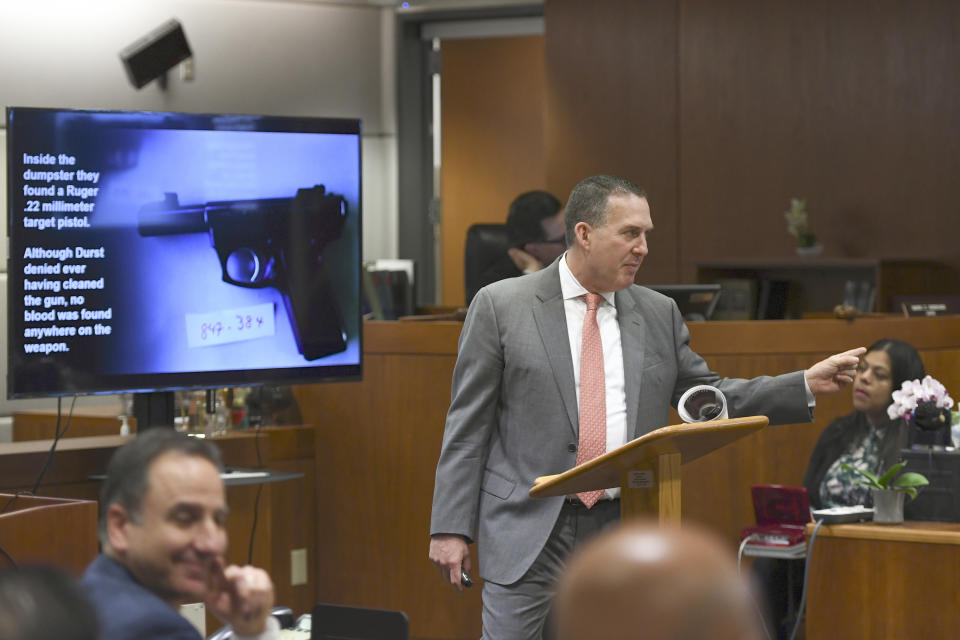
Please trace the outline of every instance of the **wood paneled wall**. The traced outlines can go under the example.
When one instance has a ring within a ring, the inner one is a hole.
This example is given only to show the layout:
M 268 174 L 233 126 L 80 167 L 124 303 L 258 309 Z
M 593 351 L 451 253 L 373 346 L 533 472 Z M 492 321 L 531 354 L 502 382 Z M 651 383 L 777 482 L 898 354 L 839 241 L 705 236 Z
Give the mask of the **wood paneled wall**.
M 402 610 L 409 616 L 411 638 L 476 638 L 480 636 L 480 589 L 476 586 L 461 595 L 445 584 L 427 558 L 430 514 L 436 465 L 440 450 L 461 323 L 396 323 L 368 322 L 364 329 L 363 381 L 295 387 L 303 418 L 315 418 L 317 427 L 318 600 L 324 602 Z
M 546 188 L 544 128 L 544 36 L 526 36 L 444 40 L 442 44 L 441 155 L 441 233 L 442 273 L 441 303 L 459 307 L 465 305 L 464 278 L 464 248 L 467 229 L 474 223 L 505 223 L 510 202 L 522 192 Z M 555 194 L 562 200 L 566 194 Z
M 793 239 L 786 233 L 783 215 L 792 196 L 807 198 L 812 228 L 825 246 L 824 257 L 927 258 L 960 264 L 956 247 L 960 226 L 954 182 L 960 170 L 960 83 L 953 81 L 960 58 L 960 4 L 943 0 L 884 0 L 867 4 L 857 3 L 724 0 L 656 0 L 652 2 L 551 0 L 546 3 L 547 145 L 547 185 L 556 192 L 565 194 L 580 177 L 602 172 L 624 174 L 648 188 L 656 230 L 641 277 L 645 282 L 693 280 L 696 261 L 723 258 L 775 258 L 793 255 Z
M 545 5 L 546 39 L 547 115 L 546 135 L 547 155 L 547 185 L 564 201 L 576 183 L 591 175 L 606 173 L 628 177 L 647 190 L 656 228 L 651 238 L 652 249 L 639 275 L 643 282 L 676 282 L 680 244 L 678 125 L 676 4 L 674 0 L 581 2 L 574 0 L 548 0 Z

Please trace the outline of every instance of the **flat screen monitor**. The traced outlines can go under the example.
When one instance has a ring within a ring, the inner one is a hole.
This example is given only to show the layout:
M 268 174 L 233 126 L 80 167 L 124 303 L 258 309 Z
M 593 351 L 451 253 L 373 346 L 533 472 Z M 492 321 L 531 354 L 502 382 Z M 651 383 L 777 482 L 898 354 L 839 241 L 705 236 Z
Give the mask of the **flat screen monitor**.
M 360 274 L 361 254 L 361 145 L 359 120 L 90 110 L 7 108 L 8 226 L 8 398 L 302 383 L 357 378 L 361 375 Z
M 647 287 L 671 298 L 676 302 L 681 313 L 686 321 L 704 321 L 710 319 L 717 304 L 720 294 L 720 284 L 674 284 L 672 285 L 648 285 Z
M 903 470 L 921 473 L 929 480 L 930 484 L 919 489 L 917 497 L 913 500 L 907 498 L 904 507 L 904 518 L 910 520 L 952 522 L 960 522 L 960 452 L 956 451 L 925 449 L 906 449 L 901 452 L 901 457 L 908 463 Z

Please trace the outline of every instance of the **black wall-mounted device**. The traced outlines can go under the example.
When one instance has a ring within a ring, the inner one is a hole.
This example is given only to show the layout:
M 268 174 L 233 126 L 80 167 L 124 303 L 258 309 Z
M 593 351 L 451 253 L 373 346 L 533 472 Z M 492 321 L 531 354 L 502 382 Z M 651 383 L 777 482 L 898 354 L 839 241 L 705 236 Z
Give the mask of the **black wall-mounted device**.
M 161 86 L 165 87 L 166 72 L 176 65 L 191 57 L 192 53 L 181 25 L 176 19 L 171 19 L 124 49 L 119 54 L 131 82 L 138 90 L 154 79 L 160 78 Z

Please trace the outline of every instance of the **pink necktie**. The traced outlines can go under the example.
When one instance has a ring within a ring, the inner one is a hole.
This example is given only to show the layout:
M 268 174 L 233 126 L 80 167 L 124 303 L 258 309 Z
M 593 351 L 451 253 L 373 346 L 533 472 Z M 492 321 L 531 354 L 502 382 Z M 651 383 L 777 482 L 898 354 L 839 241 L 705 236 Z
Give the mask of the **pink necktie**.
M 602 345 L 597 318 L 597 309 L 602 299 L 601 295 L 594 293 L 585 294 L 587 309 L 583 325 L 580 370 L 579 439 L 579 443 L 576 464 L 579 465 L 603 454 L 606 449 L 606 419 L 604 366 Z M 590 509 L 603 495 L 602 490 L 577 493 L 581 501 Z

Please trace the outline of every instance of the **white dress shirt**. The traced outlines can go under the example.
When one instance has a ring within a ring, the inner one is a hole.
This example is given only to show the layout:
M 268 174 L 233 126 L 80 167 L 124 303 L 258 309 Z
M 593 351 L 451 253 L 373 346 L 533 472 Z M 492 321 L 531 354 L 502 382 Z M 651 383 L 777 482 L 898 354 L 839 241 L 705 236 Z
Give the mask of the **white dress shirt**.
M 604 298 L 597 310 L 597 319 L 602 343 L 605 381 L 605 398 L 607 422 L 606 431 L 606 450 L 610 451 L 623 445 L 628 441 L 626 418 L 625 380 L 621 340 L 614 292 L 597 292 Z M 578 407 L 580 396 L 580 367 L 583 323 L 586 313 L 586 302 L 583 296 L 589 291 L 582 286 L 566 265 L 566 253 L 558 266 L 569 340 Z M 619 496 L 619 488 L 606 490 L 604 499 Z
M 610 451 L 623 445 L 628 441 L 628 427 L 626 423 L 625 381 L 622 347 L 614 292 L 596 292 L 604 298 L 597 310 L 597 317 L 603 349 L 605 383 L 605 398 L 607 418 L 606 451 Z M 564 254 L 559 264 L 559 273 L 570 346 L 578 407 L 580 395 L 580 367 L 582 340 L 582 328 L 586 310 L 585 294 L 590 292 L 581 285 L 569 268 Z M 804 382 L 808 406 L 814 408 L 816 401 L 804 376 Z M 606 489 L 604 499 L 618 497 L 620 492 L 618 488 Z

